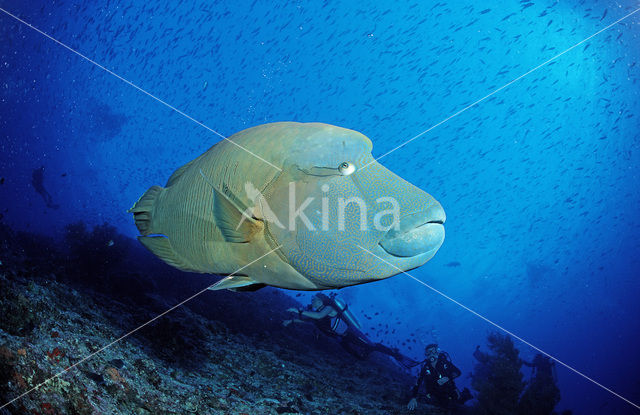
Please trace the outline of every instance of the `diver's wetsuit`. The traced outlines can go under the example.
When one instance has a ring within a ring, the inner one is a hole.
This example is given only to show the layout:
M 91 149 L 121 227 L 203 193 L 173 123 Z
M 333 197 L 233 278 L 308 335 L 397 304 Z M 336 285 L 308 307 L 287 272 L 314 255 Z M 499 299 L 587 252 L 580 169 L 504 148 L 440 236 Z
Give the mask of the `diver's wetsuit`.
M 522 360 L 522 363 L 527 366 L 533 368 L 534 372 L 534 376 L 539 377 L 546 380 L 555 380 L 554 362 L 548 357 L 541 354 L 537 354 L 534 358 L 533 362 L 529 363 L 529 362 Z
M 388 355 L 394 358 L 400 363 L 408 367 L 416 365 L 417 363 L 396 351 L 380 343 L 374 343 L 368 339 L 366 335 L 359 329 L 343 321 L 336 322 L 340 319 L 340 311 L 337 309 L 338 315 L 333 317 L 329 316 L 318 320 L 312 320 L 318 329 L 329 336 L 339 338 L 341 346 L 351 354 L 360 359 L 365 359 L 373 352 L 380 352 Z M 343 323 L 341 325 L 336 323 Z
M 550 358 L 541 354 L 537 354 L 532 363 L 522 360 L 523 364 L 534 369 L 530 380 L 520 398 L 518 405 L 519 409 L 518 413 L 524 413 L 551 414 L 561 398 L 560 391 L 557 386 L 557 379 L 555 375 L 555 364 Z
M 461 376 L 461 371 L 454 365 L 451 362 L 448 354 L 441 352 L 438 356 L 438 360 L 434 368 L 428 360 L 422 367 L 415 386 L 412 391 L 412 398 L 417 398 L 420 387 L 424 383 L 428 397 L 430 397 L 433 402 L 439 406 L 445 407 L 451 404 L 459 402 L 459 393 L 454 381 L 454 378 Z M 437 381 L 442 377 L 446 377 L 450 379 L 440 386 Z
M 44 173 L 45 169 L 43 165 L 38 169 L 32 170 L 32 181 L 31 183 L 37 193 L 39 193 L 43 198 L 47 207 L 53 209 L 58 209 L 60 205 L 54 204 L 52 196 L 48 192 L 44 186 Z
M 376 345 L 369 340 L 360 330 L 346 323 L 336 321 L 336 319 L 340 319 L 340 315 L 332 317 L 328 315 L 324 318 L 313 321 L 317 328 L 328 336 L 339 338 L 342 346 L 353 355 L 359 358 L 366 358 L 374 349 Z

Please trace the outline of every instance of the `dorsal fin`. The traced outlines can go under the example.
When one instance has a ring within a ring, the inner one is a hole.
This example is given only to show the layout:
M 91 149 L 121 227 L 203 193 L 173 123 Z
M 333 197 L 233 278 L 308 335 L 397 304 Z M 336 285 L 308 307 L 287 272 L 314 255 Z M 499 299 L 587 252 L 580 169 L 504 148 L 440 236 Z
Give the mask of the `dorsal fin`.
M 171 175 L 166 184 L 164 188 L 169 187 L 175 183 L 184 173 L 199 157 L 198 158 L 191 161 L 180 167 Z

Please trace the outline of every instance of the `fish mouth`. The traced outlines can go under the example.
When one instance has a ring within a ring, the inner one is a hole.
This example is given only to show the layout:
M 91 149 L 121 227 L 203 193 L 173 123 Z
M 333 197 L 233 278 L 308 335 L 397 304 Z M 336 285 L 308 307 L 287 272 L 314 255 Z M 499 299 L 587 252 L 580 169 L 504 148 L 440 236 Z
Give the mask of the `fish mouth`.
M 444 211 L 439 204 L 426 211 L 407 215 L 400 219 L 398 228 L 389 230 L 379 244 L 387 253 L 396 257 L 413 257 L 428 254 L 433 256 L 440 247 L 444 241 L 445 232 L 443 225 L 446 219 Z

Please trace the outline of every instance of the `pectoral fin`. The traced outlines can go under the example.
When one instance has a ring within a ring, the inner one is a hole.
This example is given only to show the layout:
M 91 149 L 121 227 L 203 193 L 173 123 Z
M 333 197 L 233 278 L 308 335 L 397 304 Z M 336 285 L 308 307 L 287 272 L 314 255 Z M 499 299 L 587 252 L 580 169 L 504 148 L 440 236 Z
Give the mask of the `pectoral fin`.
M 202 176 L 212 188 L 214 196 L 214 215 L 216 222 L 224 237 L 227 242 L 240 243 L 245 243 L 250 241 L 252 236 L 262 230 L 262 223 L 251 216 L 250 211 L 239 199 L 229 192 L 232 197 L 218 190 L 207 178 L 201 170 L 199 171 Z
M 255 291 L 264 287 L 265 284 L 255 282 L 250 277 L 241 275 L 235 275 L 223 278 L 214 285 L 209 288 L 209 290 L 216 290 L 227 289 L 235 291 Z
M 223 193 L 214 188 L 213 190 L 215 195 L 214 206 L 214 214 L 217 226 L 219 227 L 223 235 L 228 242 L 241 243 L 248 242 L 252 236 L 261 230 L 262 226 L 261 222 L 255 219 L 249 214 L 249 210 L 235 203 Z

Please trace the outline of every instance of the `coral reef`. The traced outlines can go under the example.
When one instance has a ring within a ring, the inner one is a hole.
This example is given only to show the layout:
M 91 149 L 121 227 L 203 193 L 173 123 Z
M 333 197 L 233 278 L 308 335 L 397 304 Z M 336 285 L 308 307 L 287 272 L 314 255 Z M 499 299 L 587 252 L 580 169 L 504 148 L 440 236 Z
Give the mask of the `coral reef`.
M 554 361 L 541 354 L 537 354 L 531 363 L 522 360 L 510 336 L 494 332 L 487 336 L 489 352 L 484 352 L 477 348 L 473 355 L 477 361 L 472 378 L 472 386 L 477 392 L 477 402 L 473 409 L 475 414 L 486 415 L 550 415 L 555 414 L 554 409 L 560 400 L 560 392 L 556 384 Z M 524 381 L 521 369 L 523 364 L 533 368 L 533 372 L 530 381 Z
M 537 354 L 532 362 L 523 362 L 524 364 L 533 368 L 533 372 L 531 379 L 528 383 L 524 392 L 520 398 L 518 405 L 518 414 L 543 415 L 552 415 L 555 407 L 560 402 L 560 391 L 556 384 L 555 365 L 551 359 L 541 354 Z
M 519 397 L 523 390 L 525 385 L 521 371 L 522 362 L 519 357 L 519 351 L 515 347 L 510 336 L 494 332 L 487 336 L 490 353 L 486 353 L 476 349 L 474 356 L 477 361 L 472 377 L 472 387 L 478 392 L 476 397 L 478 402 L 475 408 L 477 414 L 498 415 L 512 415 L 516 413 Z
M 413 377 L 384 355 L 374 355 L 366 361 L 357 360 L 345 353 L 334 340 L 321 336 L 310 326 L 282 327 L 287 308 L 302 306 L 278 290 L 269 288 L 253 293 L 207 292 L 134 332 L 130 332 L 207 286 L 215 279 L 209 276 L 180 273 L 154 259 L 141 247 L 104 225 L 89 231 L 86 226 L 77 224 L 68 227 L 63 245 L 29 234 L 17 234 L 0 223 L 0 312 L 0 405 L 20 397 L 0 410 L 0 414 L 170 414 L 181 413 L 214 414 L 404 414 Z M 422 406 L 417 414 L 439 414 L 438 409 Z
M 119 235 L 114 227 L 106 223 L 96 226 L 90 231 L 83 222 L 76 222 L 66 226 L 64 239 L 68 254 L 68 259 L 66 263 L 73 268 L 73 273 L 78 274 L 78 266 L 81 271 L 88 272 L 102 276 L 117 268 L 127 256 L 130 246 L 129 239 Z

